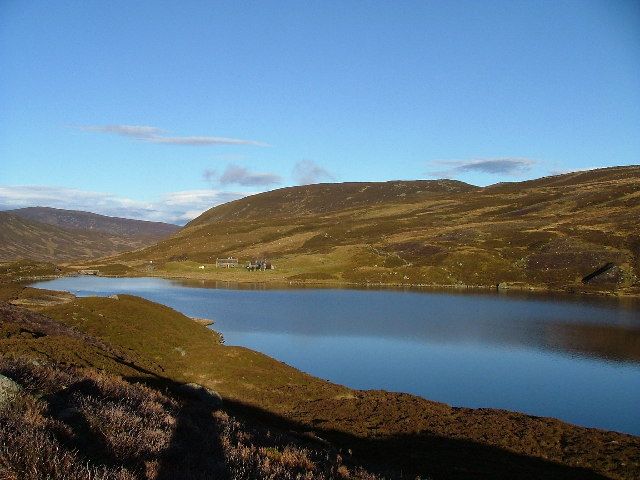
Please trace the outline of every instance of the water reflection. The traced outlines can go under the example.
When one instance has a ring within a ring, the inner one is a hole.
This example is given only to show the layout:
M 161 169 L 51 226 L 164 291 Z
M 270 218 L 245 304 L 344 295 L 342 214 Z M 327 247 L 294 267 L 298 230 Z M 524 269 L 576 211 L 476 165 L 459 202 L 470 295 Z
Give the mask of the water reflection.
M 503 408 L 559 418 L 579 424 L 640 434 L 640 416 L 636 414 L 640 399 L 640 301 L 629 299 L 553 296 L 546 295 L 388 290 L 292 289 L 263 285 L 230 286 L 224 283 L 208 284 L 172 281 L 154 278 L 117 279 L 89 277 L 59 279 L 39 284 L 45 288 L 69 290 L 81 295 L 136 294 L 170 306 L 189 315 L 215 319 L 214 328 L 223 333 L 228 343 L 243 345 L 263 352 L 315 375 L 357 388 L 377 388 L 408 392 L 460 406 Z
M 579 297 L 517 293 L 506 294 L 417 291 L 404 289 L 386 290 L 288 289 L 260 284 L 239 284 L 232 287 L 235 291 L 270 292 L 265 296 L 229 295 L 227 299 L 232 307 L 221 318 L 221 325 L 239 332 L 257 331 L 324 336 L 364 336 L 407 339 L 429 343 L 472 343 L 531 347 L 574 355 L 592 356 L 614 361 L 640 362 L 640 302 L 634 299 Z M 176 285 L 205 288 L 231 288 L 228 284 L 185 281 L 171 281 Z M 257 322 L 256 311 L 261 318 Z

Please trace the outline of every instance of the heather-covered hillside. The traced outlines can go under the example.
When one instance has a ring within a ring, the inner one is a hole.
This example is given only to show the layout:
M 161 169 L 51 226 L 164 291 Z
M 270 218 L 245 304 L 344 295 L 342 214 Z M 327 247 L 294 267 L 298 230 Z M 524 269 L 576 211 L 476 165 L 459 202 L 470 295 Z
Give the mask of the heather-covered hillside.
M 132 265 L 142 265 L 152 261 L 160 274 L 207 277 L 241 281 L 271 280 L 284 281 L 342 282 L 368 284 L 528 287 L 573 290 L 637 293 L 640 267 L 640 167 L 631 166 L 572 173 L 516 183 L 503 183 L 481 188 L 449 180 L 372 183 L 324 184 L 286 188 L 248 197 L 210 209 L 171 238 L 140 251 L 118 257 Z M 257 258 L 269 258 L 279 270 L 260 277 L 240 272 L 223 272 L 197 268 L 230 256 L 246 261 Z

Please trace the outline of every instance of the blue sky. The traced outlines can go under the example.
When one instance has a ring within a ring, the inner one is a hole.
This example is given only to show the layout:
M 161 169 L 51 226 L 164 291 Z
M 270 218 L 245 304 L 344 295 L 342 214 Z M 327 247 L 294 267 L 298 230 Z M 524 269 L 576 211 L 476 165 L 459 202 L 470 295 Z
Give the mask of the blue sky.
M 569 170 L 640 163 L 640 1 L 344 1 L 292 2 L 125 1 L 57 2 L 0 0 L 0 208 L 41 204 L 146 219 L 183 222 L 211 206 L 250 193 L 291 185 L 329 181 L 369 181 L 449 177 L 480 185 L 531 178 Z

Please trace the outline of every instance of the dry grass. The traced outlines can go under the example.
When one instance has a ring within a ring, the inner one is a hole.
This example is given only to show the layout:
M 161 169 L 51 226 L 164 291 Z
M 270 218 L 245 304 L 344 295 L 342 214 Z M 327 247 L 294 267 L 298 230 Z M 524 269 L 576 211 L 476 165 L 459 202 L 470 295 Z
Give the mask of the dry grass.
M 69 479 L 203 479 L 207 478 L 250 479 L 280 479 L 379 478 L 358 467 L 347 467 L 341 457 L 334 449 L 308 445 L 288 433 L 271 430 L 256 424 L 249 425 L 222 411 L 212 411 L 192 400 L 186 400 L 168 391 L 163 392 L 93 369 L 44 364 L 30 361 L 0 359 L 0 372 L 18 382 L 25 389 L 17 398 L 0 408 L 0 478 L 4 480 Z
M 143 250 L 121 255 L 115 261 L 129 265 L 136 273 L 248 282 L 277 281 L 409 285 L 478 285 L 495 288 L 499 284 L 563 290 L 575 290 L 640 294 L 640 255 L 637 246 L 640 223 L 640 167 L 632 166 L 550 177 L 532 181 L 479 188 L 457 182 L 429 181 L 316 185 L 282 189 L 253 196 L 213 208 L 186 226 L 178 235 Z M 278 268 L 275 272 L 252 273 L 237 269 L 215 269 L 212 265 L 217 257 L 235 256 L 245 261 L 257 256 L 268 256 Z M 594 285 L 582 285 L 581 279 L 607 262 L 618 265 L 618 276 L 601 277 Z M 152 260 L 154 271 L 145 271 Z

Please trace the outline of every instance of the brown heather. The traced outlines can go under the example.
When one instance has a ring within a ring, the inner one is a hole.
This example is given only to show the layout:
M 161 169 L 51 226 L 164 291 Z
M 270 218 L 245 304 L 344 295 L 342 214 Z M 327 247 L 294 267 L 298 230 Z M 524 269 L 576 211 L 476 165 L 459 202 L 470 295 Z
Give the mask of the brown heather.
M 359 468 L 352 476 L 337 452 L 305 442 L 289 434 L 251 425 L 222 411 L 212 411 L 173 395 L 167 390 L 163 393 L 138 383 L 131 383 L 119 377 L 89 368 L 66 367 L 25 360 L 0 360 L 0 372 L 18 382 L 25 389 L 18 397 L 0 408 L 0 480 L 77 479 L 203 479 L 207 478 L 252 479 L 280 479 L 379 478 Z
M 221 345 L 219 335 L 170 308 L 134 296 L 120 295 L 116 298 L 76 298 L 68 294 L 25 287 L 16 281 L 32 272 L 36 277 L 50 274 L 56 267 L 25 262 L 0 266 L 0 300 L 0 327 L 0 372 L 24 387 L 21 394 L 14 402 L 0 401 L 0 479 L 192 479 L 417 478 L 460 479 L 634 479 L 640 476 L 640 437 L 570 425 L 558 420 L 498 410 L 457 408 L 407 394 L 354 390 L 315 378 L 247 348 Z M 183 383 L 197 383 L 222 395 L 222 408 L 214 411 L 204 398 L 185 397 Z
M 572 173 L 523 182 L 498 184 L 482 188 L 451 180 L 431 180 L 322 184 L 285 188 L 240 199 L 208 210 L 170 238 L 139 251 L 124 253 L 110 260 L 116 270 L 128 269 L 128 275 L 156 275 L 239 282 L 269 282 L 372 285 L 416 285 L 437 287 L 546 289 L 576 292 L 640 295 L 640 166 L 628 166 Z M 231 256 L 243 261 L 267 257 L 277 269 L 259 273 L 238 269 L 215 269 L 215 259 Z M 582 279 L 611 263 L 614 267 L 584 284 Z

